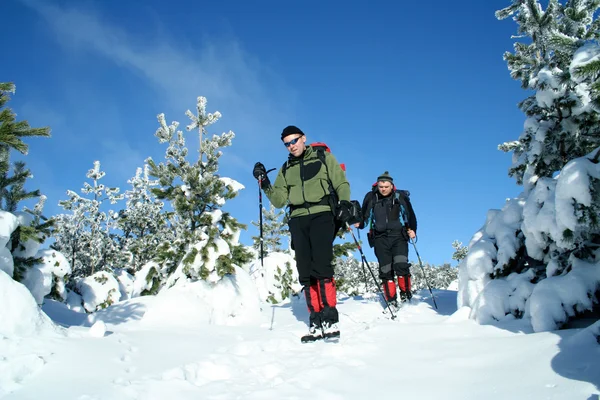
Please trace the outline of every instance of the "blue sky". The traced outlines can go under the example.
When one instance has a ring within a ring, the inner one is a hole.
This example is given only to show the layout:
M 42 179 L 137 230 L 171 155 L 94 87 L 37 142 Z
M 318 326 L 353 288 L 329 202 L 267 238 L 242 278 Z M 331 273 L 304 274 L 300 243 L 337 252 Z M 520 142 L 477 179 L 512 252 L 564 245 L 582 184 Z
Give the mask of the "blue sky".
M 525 118 L 516 105 L 527 95 L 511 77 L 502 56 L 512 48 L 516 26 L 512 20 L 496 21 L 494 11 L 509 5 L 510 1 L 430 1 L 427 8 L 414 2 L 370 1 L 185 1 L 102 1 L 4 0 L 4 34 L 0 38 L 5 57 L 1 65 L 0 81 L 14 81 L 18 90 L 9 105 L 33 126 L 51 126 L 52 139 L 30 138 L 30 153 L 25 159 L 34 175 L 30 188 L 39 188 L 48 196 L 47 215 L 61 212 L 57 204 L 67 189 L 79 190 L 94 160 L 99 160 L 105 173 L 104 184 L 127 189 L 127 181 L 148 156 L 161 161 L 165 148 L 155 137 L 158 112 L 186 126 L 185 110 L 194 110 L 197 95 L 208 97 L 208 111 L 220 111 L 224 117 L 210 129 L 210 134 L 233 130 L 237 138 L 222 158 L 221 173 L 247 186 L 226 208 L 250 229 L 241 236 L 246 244 L 256 232 L 250 221 L 258 219 L 258 194 L 251 170 L 256 161 L 279 168 L 288 155 L 279 138 L 282 128 L 293 123 L 306 133 L 309 141 L 326 141 L 340 161 L 346 164 L 353 198 L 361 201 L 378 175 L 388 169 L 399 188 L 409 190 L 418 220 L 418 249 L 424 261 L 439 264 L 451 261 L 453 239 L 466 243 L 483 224 L 488 210 L 502 207 L 506 198 L 517 196 L 522 191 L 507 174 L 512 157 L 497 150 L 497 144 L 519 138 Z M 197 143 L 197 135 L 188 134 L 190 144 Z M 366 250 L 367 259 L 375 261 L 372 251 Z

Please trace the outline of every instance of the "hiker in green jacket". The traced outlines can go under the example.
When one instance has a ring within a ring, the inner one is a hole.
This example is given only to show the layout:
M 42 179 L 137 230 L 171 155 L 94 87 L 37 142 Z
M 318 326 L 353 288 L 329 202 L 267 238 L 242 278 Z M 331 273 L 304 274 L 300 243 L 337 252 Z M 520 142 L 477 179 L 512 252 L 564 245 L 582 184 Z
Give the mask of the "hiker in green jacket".
M 338 316 L 336 305 L 336 290 L 333 265 L 333 242 L 336 232 L 336 220 L 343 224 L 350 218 L 351 209 L 350 196 L 350 187 L 343 170 L 331 152 L 320 151 L 306 145 L 306 135 L 296 126 L 288 126 L 282 131 L 281 138 L 289 153 L 288 159 L 279 171 L 274 183 L 270 183 L 264 166 L 261 162 L 256 163 L 253 173 L 254 177 L 263 183 L 260 185 L 271 202 L 277 209 L 289 205 L 289 227 L 300 283 L 303 287 L 309 313 L 309 333 L 301 341 L 312 341 L 323 338 L 339 337 Z

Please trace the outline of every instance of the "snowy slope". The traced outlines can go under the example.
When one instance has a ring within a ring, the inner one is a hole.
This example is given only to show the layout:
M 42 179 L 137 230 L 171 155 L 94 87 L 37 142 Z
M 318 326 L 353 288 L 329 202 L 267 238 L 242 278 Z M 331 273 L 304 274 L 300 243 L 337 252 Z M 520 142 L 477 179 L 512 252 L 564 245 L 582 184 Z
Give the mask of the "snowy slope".
M 61 303 L 47 303 L 44 308 L 55 320 L 68 325 L 69 337 L 21 338 L 7 345 L 13 352 L 34 357 L 43 352 L 44 365 L 14 378 L 10 386 L 0 391 L 0 398 L 15 400 L 44 398 L 65 400 L 152 399 L 317 399 L 409 398 L 414 399 L 581 399 L 598 398 L 600 382 L 600 347 L 588 331 L 574 330 L 555 332 L 531 333 L 519 319 L 501 326 L 479 325 L 468 318 L 468 309 L 456 310 L 456 291 L 436 291 L 439 310 L 434 310 L 424 291 L 422 301 L 401 310 L 396 321 L 386 320 L 376 299 L 342 298 L 339 304 L 342 334 L 341 342 L 301 344 L 299 338 L 306 330 L 307 315 L 302 298 L 279 306 L 263 305 L 259 325 L 229 326 L 206 325 L 201 328 L 171 327 L 145 323 L 143 315 L 156 299 L 152 297 L 140 298 L 120 303 L 89 318 L 62 308 Z M 104 337 L 91 337 L 88 326 L 100 320 L 106 323 L 107 331 Z

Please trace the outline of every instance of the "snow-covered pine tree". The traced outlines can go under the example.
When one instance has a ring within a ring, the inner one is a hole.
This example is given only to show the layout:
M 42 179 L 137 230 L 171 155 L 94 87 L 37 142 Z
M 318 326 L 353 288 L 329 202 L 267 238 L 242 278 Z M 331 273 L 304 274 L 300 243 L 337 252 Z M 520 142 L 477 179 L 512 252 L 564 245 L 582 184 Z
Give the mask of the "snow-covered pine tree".
M 446 263 L 442 265 L 433 265 L 425 262 L 422 270 L 418 263 L 413 262 L 411 267 L 412 283 L 412 290 L 416 291 L 428 288 L 427 281 L 432 289 L 446 289 L 454 281 L 458 278 L 458 269 L 451 266 L 450 264 Z M 422 274 L 424 269 L 426 277 Z
M 34 136 L 49 137 L 50 131 L 49 127 L 37 128 L 30 127 L 27 121 L 16 121 L 16 114 L 6 105 L 10 98 L 10 93 L 15 94 L 15 84 L 5 82 L 0 84 L 0 205 L 3 210 L 15 214 L 21 201 L 41 197 L 40 190 L 28 191 L 24 187 L 28 178 L 32 177 L 31 173 L 25 166 L 24 161 L 17 161 L 12 165 L 13 169 L 11 173 L 10 151 L 15 150 L 22 154 L 27 155 L 28 151 L 28 146 L 21 138 Z M 11 239 L 7 245 L 14 259 L 14 278 L 18 280 L 22 279 L 24 273 L 27 268 L 39 262 L 41 259 L 30 255 L 23 257 L 26 242 L 31 241 L 42 243 L 46 239 L 48 232 L 52 225 L 52 221 L 41 215 L 45 198 L 41 198 L 34 211 L 25 210 L 35 216 L 28 219 L 31 223 L 24 223 L 20 222 L 16 229 L 12 232 Z
M 367 266 L 362 264 L 361 260 L 351 256 L 345 257 L 339 257 L 335 259 L 336 285 L 339 291 L 345 293 L 350 296 L 353 296 L 377 292 L 377 287 L 373 279 Z M 378 277 L 378 266 L 376 262 L 372 262 L 368 265 Z
M 530 318 L 534 331 L 557 329 L 570 320 L 598 307 L 600 287 L 600 231 L 599 226 L 600 204 L 599 169 L 600 133 L 599 115 L 594 100 L 594 90 L 598 77 L 598 29 L 600 22 L 595 17 L 600 1 L 573 0 L 562 3 L 556 0 L 550 0 L 545 11 L 538 0 L 514 1 L 510 6 L 497 12 L 497 18 L 502 19 L 512 16 L 524 41 L 515 44 L 515 52 L 505 54 L 512 77 L 521 81 L 522 87 L 534 93 L 519 104 L 527 118 L 519 140 L 499 145 L 501 150 L 513 152 L 513 164 L 508 172 L 525 188 L 518 198 L 508 200 L 502 210 L 489 210 L 484 227 L 473 236 L 467 257 L 460 263 L 458 305 L 471 307 L 471 317 L 483 323 L 506 318 Z
M 106 268 L 118 268 L 123 266 L 123 260 L 119 259 L 119 252 L 115 237 L 115 230 L 117 226 L 118 214 L 112 210 L 104 211 L 102 206 L 108 200 L 112 205 L 123 199 L 119 188 L 106 187 L 99 182 L 106 174 L 100 170 L 100 161 L 94 161 L 94 167 L 87 172 L 86 177 L 91 180 L 92 184 L 85 182 L 81 192 L 89 197 L 82 196 L 70 190 L 66 191 L 69 199 L 59 201 L 59 205 L 71 214 L 61 214 L 56 217 L 56 223 L 53 235 L 55 242 L 52 247 L 65 255 L 71 264 L 71 269 L 74 277 L 86 277 Z
M 122 254 L 122 258 L 127 260 L 126 267 L 131 275 L 140 270 L 142 266 L 156 257 L 159 244 L 175 240 L 175 234 L 168 224 L 168 215 L 164 210 L 164 203 L 155 197 L 151 190 L 159 185 L 158 180 L 151 179 L 149 167 L 146 163 L 143 169 L 138 167 L 135 176 L 127 181 L 133 187 L 123 194 L 126 201 L 126 208 L 118 213 L 117 226 L 123 233 L 118 238 L 119 250 Z
M 193 121 L 187 127 L 187 131 L 198 130 L 200 141 L 200 154 L 197 160 L 193 161 L 188 160 L 188 150 L 183 132 L 177 130 L 179 124 L 177 120 L 167 125 L 164 114 L 158 114 L 159 127 L 155 134 L 161 143 L 168 143 L 164 161 L 158 164 L 151 158 L 147 159 L 151 176 L 158 178 L 160 187 L 151 189 L 158 199 L 170 201 L 174 211 L 171 221 L 176 233 L 176 240 L 162 243 L 158 248 L 159 252 L 157 259 L 163 265 L 167 264 L 167 272 L 170 276 L 177 269 L 169 284 L 174 284 L 182 275 L 193 279 L 218 280 L 224 275 L 234 272 L 233 264 L 240 265 L 250 260 L 252 256 L 238 241 L 240 229 L 246 227 L 221 209 L 225 202 L 235 197 L 242 186 L 235 181 L 218 175 L 219 159 L 223 153 L 220 149 L 230 146 L 235 135 L 232 131 L 204 139 L 207 134 L 207 127 L 217 121 L 221 116 L 220 112 L 206 113 L 206 98 L 198 96 L 197 115 L 188 110 L 185 114 Z
M 462 245 L 462 242 L 461 242 L 457 240 L 453 241 L 452 246 L 455 250 L 452 256 L 452 259 L 457 261 L 459 262 L 467 256 L 468 252 L 468 247 Z
M 263 257 L 266 257 L 269 253 L 276 252 L 285 252 L 282 246 L 282 242 L 285 238 L 289 240 L 289 232 L 285 218 L 285 211 L 276 209 L 271 203 L 268 210 L 264 206 L 262 210 L 263 218 Z M 256 236 L 252 236 L 253 242 L 253 248 L 260 252 L 260 235 Z M 260 233 L 260 221 L 252 221 L 251 223 L 258 228 Z
M 522 135 L 517 140 L 501 144 L 498 148 L 506 152 L 513 152 L 513 163 L 508 174 L 513 177 L 529 191 L 540 177 L 551 177 L 571 160 L 589 153 L 600 144 L 600 126 L 598 113 L 590 107 L 590 84 L 574 78 L 571 63 L 576 52 L 589 41 L 597 38 L 599 22 L 594 20 L 594 13 L 600 6 L 597 0 L 572 0 L 563 5 L 558 0 L 550 0 L 545 11 L 538 0 L 513 0 L 511 5 L 495 13 L 499 20 L 512 16 L 517 23 L 519 36 L 529 39 L 515 44 L 513 53 L 508 52 L 504 55 L 512 77 L 521 81 L 522 88 L 535 92 L 518 105 L 527 117 Z M 593 71 L 600 66 L 595 62 L 579 70 L 579 75 L 599 76 Z

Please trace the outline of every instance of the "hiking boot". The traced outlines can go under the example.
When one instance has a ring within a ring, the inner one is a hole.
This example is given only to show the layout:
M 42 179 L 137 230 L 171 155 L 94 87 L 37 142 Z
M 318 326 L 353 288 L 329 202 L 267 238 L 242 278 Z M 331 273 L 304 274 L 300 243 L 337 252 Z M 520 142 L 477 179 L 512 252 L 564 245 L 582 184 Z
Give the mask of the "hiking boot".
M 410 301 L 412 297 L 412 293 L 409 291 L 401 291 L 400 294 L 400 299 L 402 303 Z
M 309 332 L 305 335 L 301 337 L 301 342 L 304 343 L 309 342 L 313 342 L 319 340 L 323 338 L 323 333 L 322 328 L 315 324 L 311 324 L 309 328 Z
M 396 309 L 398 309 L 400 306 L 397 300 L 398 299 L 394 299 L 389 301 L 388 300 L 388 305 L 389 303 L 390 307 L 392 307 Z
M 339 338 L 340 336 L 340 331 L 337 323 L 335 323 L 323 322 L 323 337 L 326 338 Z

